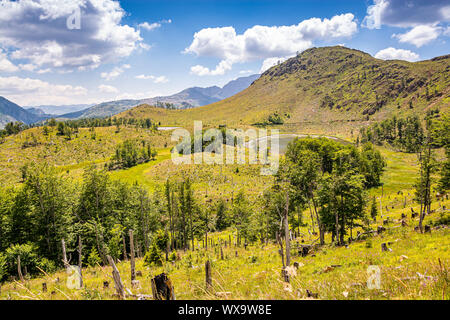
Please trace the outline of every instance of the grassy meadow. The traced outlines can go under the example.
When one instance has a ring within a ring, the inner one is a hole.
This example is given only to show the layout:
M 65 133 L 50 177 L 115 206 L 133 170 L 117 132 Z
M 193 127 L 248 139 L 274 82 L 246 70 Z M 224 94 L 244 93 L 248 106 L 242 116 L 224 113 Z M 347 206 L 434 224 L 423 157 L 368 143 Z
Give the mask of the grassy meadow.
M 297 261 L 299 269 L 291 268 L 290 284 L 281 280 L 281 260 L 276 243 L 255 243 L 246 247 L 236 247 L 235 228 L 209 234 L 207 239 L 213 239 L 214 245 L 206 250 L 201 240 L 196 239 L 194 251 L 177 251 L 177 261 L 165 261 L 161 267 L 149 267 L 145 265 L 142 257 L 137 259 L 136 269 L 142 273 L 138 278 L 140 287 L 131 286 L 129 261 L 120 261 L 117 265 L 127 292 L 127 299 L 151 299 L 151 278 L 165 271 L 174 286 L 176 299 L 235 299 L 239 300 L 258 299 L 315 299 L 307 295 L 307 290 L 317 295 L 317 299 L 439 299 L 448 300 L 450 296 L 449 270 L 450 260 L 450 240 L 448 227 L 432 229 L 431 233 L 421 234 L 413 230 L 419 218 L 411 219 L 411 207 L 416 213 L 420 208 L 413 200 L 413 186 L 418 170 L 416 155 L 397 152 L 387 147 L 379 147 L 380 151 L 387 161 L 387 166 L 382 178 L 383 187 L 372 189 L 370 195 L 376 197 L 380 207 L 376 222 L 370 222 L 374 230 L 387 219 L 391 222 L 385 226 L 387 230 L 380 235 L 373 235 L 341 247 L 335 247 L 327 233 L 326 245 L 315 249 L 304 258 L 299 255 L 298 249 L 301 245 L 314 243 L 317 237 L 313 232 L 308 210 L 304 212 L 304 226 L 299 228 L 300 236 L 292 242 L 292 264 Z M 171 160 L 170 148 L 158 148 L 157 160 L 125 170 L 114 171 L 110 173 L 111 178 L 133 183 L 137 181 L 152 191 L 162 188 L 167 178 L 180 179 L 189 176 L 197 199 L 206 205 L 216 199 L 224 198 L 231 202 L 235 193 L 242 189 L 250 200 L 256 202 L 264 190 L 271 185 L 273 177 L 259 176 L 259 166 L 225 165 L 174 165 Z M 43 274 L 38 278 L 6 282 L 1 287 L 0 299 L 58 300 L 63 299 L 118 299 L 111 276 L 112 268 L 99 266 L 83 268 L 84 287 L 79 290 L 68 289 L 66 285 L 67 274 L 62 270 L 53 274 Z M 424 223 L 432 225 L 436 220 L 449 215 L 450 201 L 446 198 L 438 200 L 433 197 L 432 214 L 426 217 Z M 78 177 L 84 166 L 96 161 L 100 164 L 109 157 L 106 148 L 98 158 L 76 164 L 64 164 L 59 167 L 61 171 L 68 171 Z M 372 265 L 380 266 L 381 272 L 381 289 L 369 289 L 366 284 L 368 279 L 367 268 Z M 213 285 L 208 291 L 205 286 L 205 260 L 211 260 Z M 401 227 L 401 214 L 406 214 L 407 227 Z M 159 145 L 165 143 L 164 135 L 156 135 Z M 390 251 L 382 252 L 381 243 L 386 243 Z M 123 134 L 138 133 L 134 130 L 124 129 Z M 47 284 L 47 291 L 43 292 L 42 283 Z M 109 288 L 104 288 L 104 281 L 109 281 Z M 232 245 L 224 243 L 231 237 Z M 354 228 L 353 235 L 360 230 Z

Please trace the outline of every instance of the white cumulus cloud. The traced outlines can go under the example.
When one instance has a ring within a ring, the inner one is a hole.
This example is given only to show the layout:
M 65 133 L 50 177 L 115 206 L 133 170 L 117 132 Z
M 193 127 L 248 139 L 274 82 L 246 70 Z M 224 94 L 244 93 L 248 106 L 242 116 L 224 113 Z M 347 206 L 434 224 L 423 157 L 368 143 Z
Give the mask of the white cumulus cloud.
M 19 70 L 19 68 L 10 61 L 9 61 L 7 56 L 6 53 L 5 54 L 1 48 L 0 49 L 0 72 L 11 72 L 9 73 L 15 72 Z
M 268 58 L 264 60 L 262 65 L 260 71 L 261 74 L 272 67 L 276 65 L 285 61 L 291 57 L 271 57 L 273 58 Z
M 291 56 L 312 46 L 314 40 L 329 40 L 350 37 L 357 32 L 357 24 L 352 13 L 348 13 L 335 16 L 330 19 L 311 18 L 303 21 L 296 25 L 286 26 L 263 26 L 257 25 L 248 29 L 242 34 L 237 34 L 233 27 L 205 28 L 194 34 L 194 38 L 190 46 L 184 50 L 184 53 L 192 53 L 198 56 L 214 57 L 221 59 L 220 63 L 213 69 L 198 65 L 191 68 L 191 73 L 199 75 L 221 75 L 232 68 L 232 64 L 271 58 Z
M 450 5 L 449 1 L 437 0 L 373 0 L 373 4 L 368 7 L 366 16 L 363 21 L 363 26 L 372 29 L 376 28 L 377 29 L 384 25 L 406 28 L 409 28 L 424 24 L 431 25 L 437 23 L 450 22 Z
M 99 91 L 105 93 L 118 93 L 119 91 L 118 89 L 113 86 L 103 84 L 98 86 Z
M 160 28 L 162 25 L 163 24 L 167 23 L 168 24 L 172 23 L 172 20 L 170 19 L 166 20 L 164 20 L 157 22 L 150 23 L 148 22 L 144 22 L 138 25 L 142 29 L 144 29 L 149 31 Z
M 136 79 L 145 80 L 151 80 L 155 83 L 166 83 L 169 81 L 166 76 L 162 76 L 144 75 L 143 74 L 135 77 Z
M 102 72 L 101 75 L 102 78 L 108 80 L 106 81 L 110 81 L 115 79 L 122 74 L 125 70 L 125 69 L 129 69 L 131 66 L 127 64 L 125 64 L 125 65 L 114 67 L 112 71 L 108 72 Z
M 109 0 L 32 0 L 1 0 L 0 5 L 0 45 L 12 51 L 11 58 L 23 60 L 40 68 L 80 69 L 95 68 L 104 63 L 114 62 L 121 58 L 129 56 L 133 51 L 141 47 L 142 39 L 139 31 L 121 22 L 126 13 L 121 7 L 119 1 Z M 78 7 L 81 11 L 80 29 L 67 29 L 67 20 Z
M 394 34 L 393 37 L 398 39 L 402 43 L 407 43 L 412 44 L 419 48 L 428 43 L 436 39 L 440 34 L 442 32 L 442 28 L 437 26 L 421 25 L 415 27 L 409 31 L 403 34 Z
M 384 49 L 375 54 L 375 58 L 385 60 L 403 60 L 412 62 L 417 61 L 420 59 L 419 55 L 409 50 L 400 49 L 392 48 L 394 47 L 391 47 Z
M 48 104 L 69 104 L 75 101 L 79 101 L 80 97 L 85 96 L 88 92 L 86 88 L 79 86 L 52 84 L 38 79 L 14 77 L 0 77 L 0 95 L 4 96 L 21 105 L 37 105 L 42 104 L 43 101 Z M 70 91 L 70 95 L 66 94 Z

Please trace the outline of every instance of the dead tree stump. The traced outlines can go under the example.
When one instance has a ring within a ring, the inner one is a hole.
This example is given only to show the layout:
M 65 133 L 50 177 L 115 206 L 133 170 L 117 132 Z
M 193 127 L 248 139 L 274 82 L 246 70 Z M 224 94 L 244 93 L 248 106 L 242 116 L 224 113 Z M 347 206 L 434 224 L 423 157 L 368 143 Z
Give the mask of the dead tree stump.
M 129 230 L 130 244 L 130 259 L 131 277 L 131 281 L 132 281 L 136 280 L 135 261 L 134 243 L 133 230 Z
M 281 272 L 282 278 L 284 282 L 288 282 L 288 283 L 290 282 L 289 278 L 289 274 L 287 270 L 285 269 L 287 268 L 282 268 Z
M 175 300 L 174 288 L 171 282 L 165 273 L 163 273 L 153 278 L 152 278 L 151 282 L 153 297 L 154 300 Z
M 306 257 L 308 254 L 310 250 L 310 246 L 304 245 L 303 244 L 300 248 L 299 253 L 302 257 Z
M 212 287 L 212 283 L 211 268 L 211 264 L 209 260 L 207 260 L 205 264 L 205 274 L 206 290 L 210 290 Z
M 131 282 L 132 288 L 136 289 L 140 289 L 141 288 L 140 281 L 138 280 L 132 280 Z
M 111 256 L 108 255 L 107 258 L 109 263 L 113 269 L 113 272 L 112 272 L 116 290 L 120 299 L 124 299 L 125 297 L 125 293 L 123 284 L 121 279 L 120 274 Z
M 309 298 L 319 299 L 318 298 L 318 293 L 314 293 L 310 291 L 307 289 L 306 291 L 308 299 Z
M 65 268 L 69 267 L 69 262 L 67 258 L 66 252 L 66 248 L 64 239 L 61 240 L 62 246 L 63 260 L 64 266 Z
M 377 229 L 377 233 L 380 234 L 385 231 L 387 231 L 385 230 L 387 229 L 382 226 L 378 226 Z

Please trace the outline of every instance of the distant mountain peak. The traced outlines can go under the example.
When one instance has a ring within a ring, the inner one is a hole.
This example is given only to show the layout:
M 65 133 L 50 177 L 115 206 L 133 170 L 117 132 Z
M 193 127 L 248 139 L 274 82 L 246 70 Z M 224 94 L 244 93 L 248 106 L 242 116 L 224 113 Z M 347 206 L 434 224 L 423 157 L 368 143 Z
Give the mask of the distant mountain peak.
M 28 111 L 16 104 L 12 102 L 4 97 L 0 96 L 0 128 L 3 128 L 8 122 L 12 122 L 16 121 L 25 123 L 26 124 L 31 124 L 39 121 L 45 118 L 35 114 Z
M 231 81 L 221 88 L 220 86 L 202 87 L 193 87 L 185 89 L 180 92 L 170 96 L 162 96 L 139 100 L 124 100 L 105 102 L 80 111 L 73 112 L 61 115 L 61 118 L 77 119 L 78 118 L 96 118 L 112 116 L 132 108 L 141 104 L 157 105 L 162 104 L 172 105 L 176 108 L 180 109 L 196 107 L 207 105 L 230 97 L 248 88 L 260 75 L 250 75 L 252 76 L 242 77 Z

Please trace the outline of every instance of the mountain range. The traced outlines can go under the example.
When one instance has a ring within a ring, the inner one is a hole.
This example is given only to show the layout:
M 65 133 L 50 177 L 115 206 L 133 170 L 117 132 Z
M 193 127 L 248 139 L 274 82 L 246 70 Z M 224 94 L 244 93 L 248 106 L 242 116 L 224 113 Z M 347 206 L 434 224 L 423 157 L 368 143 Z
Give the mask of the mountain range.
M 192 119 L 203 120 L 204 125 L 218 125 L 237 126 L 270 123 L 276 124 L 281 122 L 293 128 L 304 128 L 312 123 L 325 127 L 335 123 L 354 122 L 359 126 L 366 125 L 368 121 L 379 121 L 395 115 L 403 116 L 416 115 L 423 117 L 430 111 L 437 109 L 443 111 L 450 106 L 450 54 L 424 61 L 410 62 L 399 60 L 379 60 L 364 52 L 339 46 L 331 47 L 311 48 L 288 60 L 267 70 L 248 88 L 233 96 L 210 105 L 193 109 L 178 111 L 156 109 L 149 105 L 142 105 L 117 116 L 122 117 L 135 117 L 151 118 L 168 126 L 185 126 L 192 125 Z
M 24 106 L 24 109 L 36 114 L 59 115 L 65 114 L 67 113 L 80 111 L 89 108 L 93 106 L 95 104 L 75 104 L 73 105 L 51 105 L 29 106 Z
M 52 105 L 30 106 L 23 108 L 1 96 L 0 98 L 0 129 L 9 122 L 18 121 L 28 124 L 32 124 L 50 118 L 66 119 L 97 118 L 112 116 L 142 104 L 150 104 L 165 108 L 169 107 L 179 109 L 191 108 L 205 105 L 213 103 L 229 97 L 245 89 L 258 79 L 260 75 L 251 75 L 251 76 L 239 78 L 230 82 L 223 87 L 214 86 L 205 88 L 197 87 L 189 88 L 170 96 L 164 96 L 138 100 L 131 99 L 106 102 L 98 104 L 93 106 L 84 104 L 57 106 Z
M 250 86 L 261 75 L 257 74 L 246 77 L 241 77 L 228 83 L 223 87 L 214 86 L 205 88 L 197 87 L 188 88 L 176 94 L 169 96 L 163 96 L 138 100 L 122 100 L 106 102 L 96 105 L 81 111 L 64 114 L 59 118 L 73 119 L 88 118 L 96 118 L 112 116 L 142 104 L 147 104 L 165 108 L 185 109 L 207 105 L 224 99 L 236 94 Z
M 2 128 L 9 122 L 19 121 L 29 125 L 30 124 L 43 120 L 45 117 L 38 115 L 28 111 L 16 104 L 10 101 L 5 98 L 0 96 L 0 129 Z

